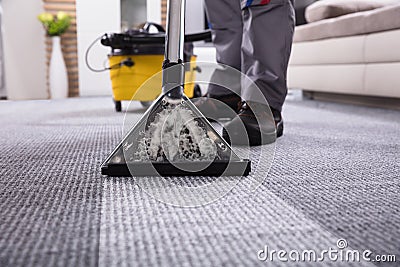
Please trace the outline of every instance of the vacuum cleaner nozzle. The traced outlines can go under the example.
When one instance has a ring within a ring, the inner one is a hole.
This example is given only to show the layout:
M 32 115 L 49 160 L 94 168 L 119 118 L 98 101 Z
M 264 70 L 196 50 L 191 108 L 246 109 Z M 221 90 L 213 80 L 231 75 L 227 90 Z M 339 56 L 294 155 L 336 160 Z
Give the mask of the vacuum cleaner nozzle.
M 179 98 L 172 98 L 164 93 L 152 106 L 103 164 L 101 173 L 111 176 L 243 176 L 249 175 L 250 170 L 250 161 L 240 159 L 226 142 L 186 96 Z

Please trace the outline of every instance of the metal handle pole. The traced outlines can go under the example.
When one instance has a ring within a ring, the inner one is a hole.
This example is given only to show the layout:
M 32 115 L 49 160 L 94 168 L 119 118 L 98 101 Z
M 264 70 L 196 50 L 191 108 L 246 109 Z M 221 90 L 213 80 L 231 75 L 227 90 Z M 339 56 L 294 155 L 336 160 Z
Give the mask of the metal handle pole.
M 167 28 L 165 40 L 165 60 L 163 66 L 163 83 L 162 88 L 163 94 L 165 94 L 169 97 L 175 99 L 179 99 L 183 97 L 184 74 L 185 72 L 183 63 L 184 43 L 184 36 L 185 28 L 184 30 L 185 0 L 168 0 L 167 13 Z
M 165 59 L 171 63 L 180 63 L 183 59 L 184 39 L 185 29 L 184 31 L 185 23 L 185 0 L 168 0 L 167 9 L 167 26 L 165 48 Z

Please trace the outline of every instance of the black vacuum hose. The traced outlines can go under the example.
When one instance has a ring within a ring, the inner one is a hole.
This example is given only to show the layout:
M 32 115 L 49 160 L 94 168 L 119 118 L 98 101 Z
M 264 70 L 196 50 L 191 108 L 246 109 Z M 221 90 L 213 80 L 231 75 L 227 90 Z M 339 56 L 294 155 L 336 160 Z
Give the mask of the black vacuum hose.
M 185 39 L 183 40 L 186 42 L 190 42 L 203 41 L 211 41 L 212 35 L 210 30 L 209 30 L 199 33 L 185 35 Z
M 134 36 L 130 36 L 125 34 L 105 34 L 100 42 L 105 46 L 113 46 L 113 43 L 120 42 L 125 44 L 129 43 L 136 44 L 165 44 L 165 33 L 158 33 L 156 34 L 138 34 Z M 185 35 L 185 42 L 193 42 L 207 40 L 211 40 L 211 32 L 212 31 L 208 30 L 200 33 L 190 34 Z

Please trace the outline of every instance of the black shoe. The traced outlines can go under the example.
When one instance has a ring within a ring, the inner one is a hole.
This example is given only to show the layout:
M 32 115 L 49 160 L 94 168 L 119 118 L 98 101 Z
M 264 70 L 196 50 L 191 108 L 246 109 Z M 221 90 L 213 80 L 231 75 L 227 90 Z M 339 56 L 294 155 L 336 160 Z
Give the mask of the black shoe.
M 216 121 L 217 120 L 225 118 L 226 119 L 233 119 L 236 115 L 240 107 L 241 99 L 238 95 L 234 94 L 218 96 L 216 95 L 208 94 L 204 97 L 198 98 L 193 100 L 194 105 L 198 108 L 207 119 Z
M 270 108 L 275 122 L 276 128 L 276 132 L 277 138 L 281 137 L 283 135 L 284 125 L 282 117 L 281 112 L 271 107 Z
M 233 145 L 245 145 L 256 146 L 274 143 L 277 137 L 283 136 L 283 121 L 280 112 L 271 108 L 272 114 L 269 112 L 270 106 L 252 102 L 248 103 L 243 102 L 238 114 L 238 116 L 224 126 L 223 137 L 227 142 Z

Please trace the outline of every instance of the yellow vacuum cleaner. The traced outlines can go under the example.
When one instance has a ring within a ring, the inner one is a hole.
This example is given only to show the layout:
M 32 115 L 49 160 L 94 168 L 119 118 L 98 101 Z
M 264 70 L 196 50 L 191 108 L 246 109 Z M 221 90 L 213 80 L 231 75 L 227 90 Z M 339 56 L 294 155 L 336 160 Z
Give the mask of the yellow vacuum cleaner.
M 115 33 L 111 34 L 106 34 L 101 37 L 101 42 L 103 45 L 111 48 L 111 52 L 108 57 L 109 67 L 101 70 L 96 70 L 87 65 L 92 70 L 97 72 L 109 69 L 112 86 L 113 98 L 117 112 L 122 111 L 122 105 L 121 101 L 128 101 L 135 100 L 140 101 L 144 107 L 149 107 L 154 100 L 161 94 L 161 87 L 159 86 L 154 86 L 155 90 L 139 90 L 140 87 L 150 78 L 161 71 L 164 60 L 164 55 L 165 49 L 163 43 L 156 43 L 148 44 L 145 40 L 157 38 L 165 38 L 165 30 L 160 24 L 146 22 L 140 30 L 128 30 L 127 32 L 120 34 Z M 195 81 L 197 72 L 202 71 L 196 65 L 196 57 L 193 53 L 193 46 L 188 42 L 185 51 L 185 62 L 190 62 L 185 71 L 185 80 L 189 83 L 184 86 L 185 94 L 190 98 L 202 96 L 200 86 L 190 81 Z M 153 79 L 161 85 L 161 74 L 159 80 Z M 150 33 L 153 27 L 156 33 Z M 208 34 L 202 37 L 209 38 Z
M 123 65 L 118 68 L 112 68 L 110 71 L 110 76 L 112 84 L 113 98 L 115 102 L 116 111 L 121 111 L 121 101 L 125 101 L 136 100 L 141 102 L 144 107 L 150 106 L 151 102 L 159 96 L 161 92 L 161 86 L 155 87 L 156 90 L 142 90 L 138 91 L 141 85 L 154 75 L 160 72 L 164 57 L 163 55 L 139 55 L 129 54 L 125 55 L 117 54 L 109 55 L 109 62 L 110 66 Z M 186 95 L 190 98 L 201 96 L 200 86 L 189 81 L 194 81 L 196 77 L 196 56 L 192 56 L 190 62 L 190 69 L 185 71 L 185 80 L 189 82 L 184 89 Z M 128 66 L 124 64 L 119 64 L 122 62 L 131 62 L 132 66 Z M 161 77 L 159 74 L 159 84 L 162 84 Z

